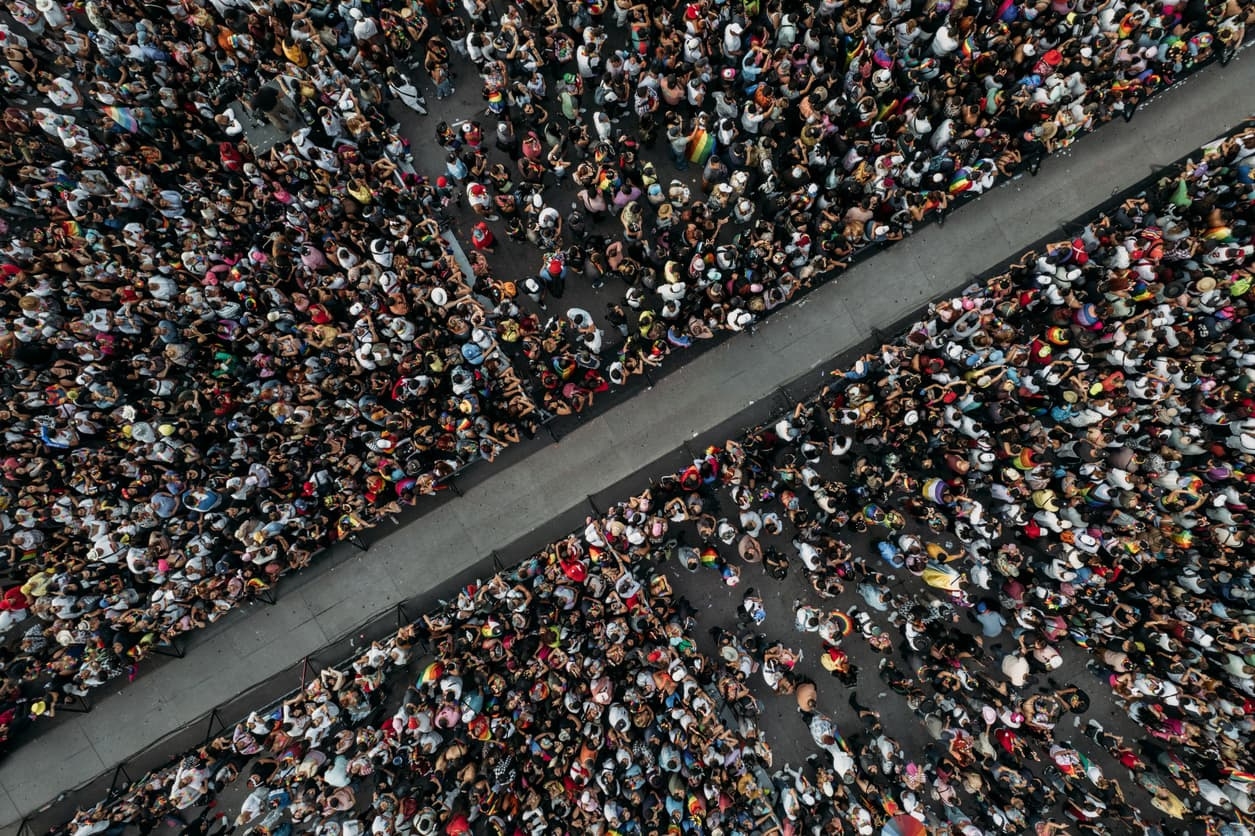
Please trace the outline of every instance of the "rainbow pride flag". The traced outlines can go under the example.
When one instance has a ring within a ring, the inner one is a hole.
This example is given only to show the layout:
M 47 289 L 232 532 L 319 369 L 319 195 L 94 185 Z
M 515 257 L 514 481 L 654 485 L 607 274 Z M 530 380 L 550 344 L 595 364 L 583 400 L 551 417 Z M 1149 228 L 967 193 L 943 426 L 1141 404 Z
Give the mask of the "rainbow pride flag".
M 703 166 L 715 150 L 715 137 L 704 129 L 699 127 L 690 134 L 686 152 L 687 159 L 692 163 Z
M 130 133 L 136 133 L 139 128 L 139 122 L 131 108 L 127 107 L 110 106 L 106 106 L 100 109 L 117 124 Z

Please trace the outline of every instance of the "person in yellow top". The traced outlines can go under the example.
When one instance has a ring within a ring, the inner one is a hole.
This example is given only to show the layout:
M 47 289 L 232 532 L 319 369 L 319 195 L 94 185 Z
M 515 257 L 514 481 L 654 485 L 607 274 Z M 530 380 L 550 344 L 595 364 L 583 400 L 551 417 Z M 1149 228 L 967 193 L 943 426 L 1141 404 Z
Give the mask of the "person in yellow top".
M 282 52 L 286 60 L 303 69 L 309 65 L 309 57 L 300 42 L 289 36 L 283 39 L 281 46 Z
M 53 567 L 49 567 L 42 572 L 38 573 L 30 578 L 21 588 L 21 592 L 29 598 L 38 598 L 47 594 L 50 586 L 55 576 L 55 572 Z
M 1187 809 L 1183 801 L 1165 787 L 1161 786 L 1155 789 L 1151 802 L 1154 807 L 1164 813 L 1176 819 L 1183 819 Z

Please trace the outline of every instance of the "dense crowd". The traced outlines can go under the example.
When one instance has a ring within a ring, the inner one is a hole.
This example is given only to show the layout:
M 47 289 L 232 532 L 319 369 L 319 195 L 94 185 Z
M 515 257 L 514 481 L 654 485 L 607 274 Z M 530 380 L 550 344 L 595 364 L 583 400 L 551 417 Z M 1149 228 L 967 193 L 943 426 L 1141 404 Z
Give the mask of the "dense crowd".
M 80 816 L 70 831 L 85 836 L 134 822 L 143 833 L 172 818 L 191 832 L 232 831 L 275 834 L 309 830 L 327 834 L 394 833 L 664 833 L 672 821 L 687 833 L 705 833 L 721 826 L 746 830 L 771 812 L 752 790 L 770 753 L 748 725 L 742 731 L 719 718 L 728 678 L 692 641 L 693 610 L 639 554 L 620 553 L 604 539 L 600 548 L 572 536 L 514 570 L 463 590 L 451 604 L 378 643 L 342 669 L 324 668 L 311 684 L 271 712 L 255 713 L 228 733 L 164 771 L 142 780 L 100 814 Z M 236 780 L 247 784 L 244 802 L 228 813 L 207 803 Z M 385 708 L 388 681 L 399 670 L 417 674 L 396 705 Z M 431 648 L 435 660 L 420 662 L 416 641 Z M 752 721 L 753 700 L 742 698 L 741 715 Z
M 553 415 L 583 411 L 596 396 L 694 340 L 745 329 L 861 248 L 894 240 L 947 206 L 1136 104 L 1204 60 L 1233 53 L 1254 10 L 1235 1 L 1186 3 L 824 3 L 787 11 L 778 2 L 619 4 L 608 10 L 527 1 L 496 12 L 484 4 L 189 0 L 160 13 L 132 0 L 8 0 L 3 30 L 5 112 L 0 185 L 0 345 L 6 445 L 2 477 L 4 674 L 0 689 L 0 734 L 128 672 L 151 650 L 215 620 L 324 548 L 396 513 L 470 462 L 491 459 Z M 395 117 L 451 94 L 456 75 L 481 88 L 492 124 L 437 125 L 447 170 L 419 173 Z M 611 339 L 588 309 L 572 308 L 544 322 L 537 313 L 576 279 L 609 288 Z M 492 265 L 496 231 L 535 242 L 541 252 L 536 273 L 506 275 Z M 442 232 L 451 202 L 464 202 L 479 215 L 465 275 Z M 701 166 L 701 194 L 651 159 L 660 142 L 678 167 Z M 268 123 L 282 141 L 261 152 L 246 139 L 253 123 Z M 554 198 L 568 178 L 578 187 L 575 213 Z
M 1116 115 L 1128 119 L 1145 98 L 1215 54 L 1231 55 L 1254 12 L 1238 3 L 908 2 L 869 3 L 681 2 L 660 7 L 620 0 L 598 19 L 579 3 L 570 19 L 540 3 L 509 7 L 499 16 L 476 5 L 469 24 L 430 40 L 424 66 L 435 77 L 447 77 L 458 54 L 471 64 L 487 105 L 484 118 L 435 130 L 448 155 L 443 170 L 430 172 L 478 215 L 476 239 L 491 249 L 500 234 L 537 247 L 536 274 L 505 276 L 543 310 L 575 280 L 611 288 L 606 317 L 628 340 L 599 358 L 587 310 L 554 318 L 584 337 L 567 367 L 605 366 L 612 383 L 648 360 L 717 332 L 740 331 L 867 248 L 897 240 L 923 222 L 939 218 L 954 199 L 979 194 Z M 573 388 L 552 374 L 550 357 L 529 355 L 557 403 L 590 395 L 578 380 Z M 676 170 L 700 170 L 699 185 Z
M 150 832 L 165 820 L 191 834 L 622 833 L 912 833 L 918 824 L 931 834 L 1196 833 L 1250 835 L 1255 717 L 1255 584 L 1248 560 L 1255 442 L 1255 127 L 1214 144 L 1156 185 L 960 295 L 937 303 L 900 339 L 835 372 L 820 394 L 588 521 L 585 528 L 421 618 L 272 710 L 254 714 L 210 745 L 75 818 L 68 834 Z M 779 763 L 761 729 L 766 700 L 792 701 L 815 747 L 802 763 Z M 765 588 L 790 577 L 808 590 L 795 601 L 786 636 L 768 635 Z M 867 696 L 881 686 L 899 696 L 922 732 L 886 719 L 894 700 Z M 721 607 L 697 611 L 679 588 L 724 589 Z M 1095 719 L 1114 702 L 1128 717 Z M 1051 674 L 1071 669 L 1077 681 L 1061 685 Z
M 8 99 L 5 121 L 3 196 L 3 468 L 4 673 L 2 731 L 130 670 L 150 650 L 216 619 L 325 547 L 396 513 L 470 461 L 489 458 L 536 426 L 540 414 L 500 349 L 490 316 L 416 192 L 405 143 L 386 110 L 388 91 L 406 88 L 396 73 L 376 78 L 347 22 L 284 3 L 265 9 L 186 3 L 157 16 L 140 3 L 88 3 L 70 15 L 56 3 L 27 4 L 7 3 L 19 26 L 3 28 Z M 245 139 L 244 122 L 264 119 L 284 131 L 285 141 L 260 154 Z

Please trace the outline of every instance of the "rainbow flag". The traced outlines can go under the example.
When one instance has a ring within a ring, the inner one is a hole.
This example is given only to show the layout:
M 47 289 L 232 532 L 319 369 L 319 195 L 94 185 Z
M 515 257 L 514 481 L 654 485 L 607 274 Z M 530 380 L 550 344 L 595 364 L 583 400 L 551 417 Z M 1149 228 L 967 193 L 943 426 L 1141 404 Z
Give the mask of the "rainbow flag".
M 1236 788 L 1245 790 L 1255 784 L 1255 773 L 1248 772 L 1225 768 L 1221 770 L 1225 777 L 1227 782 Z
M 878 114 L 878 120 L 883 120 L 888 116 L 900 110 L 904 103 L 905 99 L 895 99 L 880 107 Z
M 965 169 L 960 169 L 956 173 L 949 186 L 949 193 L 952 195 L 961 193 L 970 189 L 973 185 L 970 176 L 969 170 Z
M 848 67 L 856 61 L 863 53 L 867 46 L 866 42 L 860 39 L 852 44 L 846 51 L 846 66 Z
M 715 138 L 707 131 L 700 127 L 695 129 L 689 138 L 686 154 L 687 159 L 692 163 L 703 166 L 715 150 Z
M 127 107 L 109 106 L 105 106 L 101 110 L 121 127 L 131 133 L 136 133 L 139 128 L 139 121 L 135 116 L 132 108 Z

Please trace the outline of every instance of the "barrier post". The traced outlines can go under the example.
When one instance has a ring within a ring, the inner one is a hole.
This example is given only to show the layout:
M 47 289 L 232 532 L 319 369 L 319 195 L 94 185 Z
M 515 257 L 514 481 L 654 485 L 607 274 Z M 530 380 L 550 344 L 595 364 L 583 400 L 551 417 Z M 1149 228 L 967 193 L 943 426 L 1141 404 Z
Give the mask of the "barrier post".
M 180 645 L 178 638 L 173 638 L 169 641 L 161 644 L 157 644 L 152 647 L 152 652 L 158 655 L 166 656 L 172 658 L 184 658 L 186 654 L 185 648 Z
M 781 385 L 776 387 L 776 394 L 781 398 L 783 411 L 787 414 L 792 412 L 797 402 L 785 386 Z
M 214 708 L 210 714 L 205 736 L 202 745 L 208 745 L 212 739 L 216 731 L 226 731 L 226 725 L 221 716 L 218 708 Z
M 301 665 L 300 682 L 300 689 L 302 692 L 305 690 L 308 679 L 308 675 L 311 668 L 311 660 L 309 656 L 307 656 L 302 659 Z
M 134 782 L 126 768 L 125 762 L 118 765 L 115 769 L 110 784 L 108 795 L 111 798 L 115 798 L 122 793 L 118 785 L 119 778 L 125 778 L 125 786 L 128 786 Z

